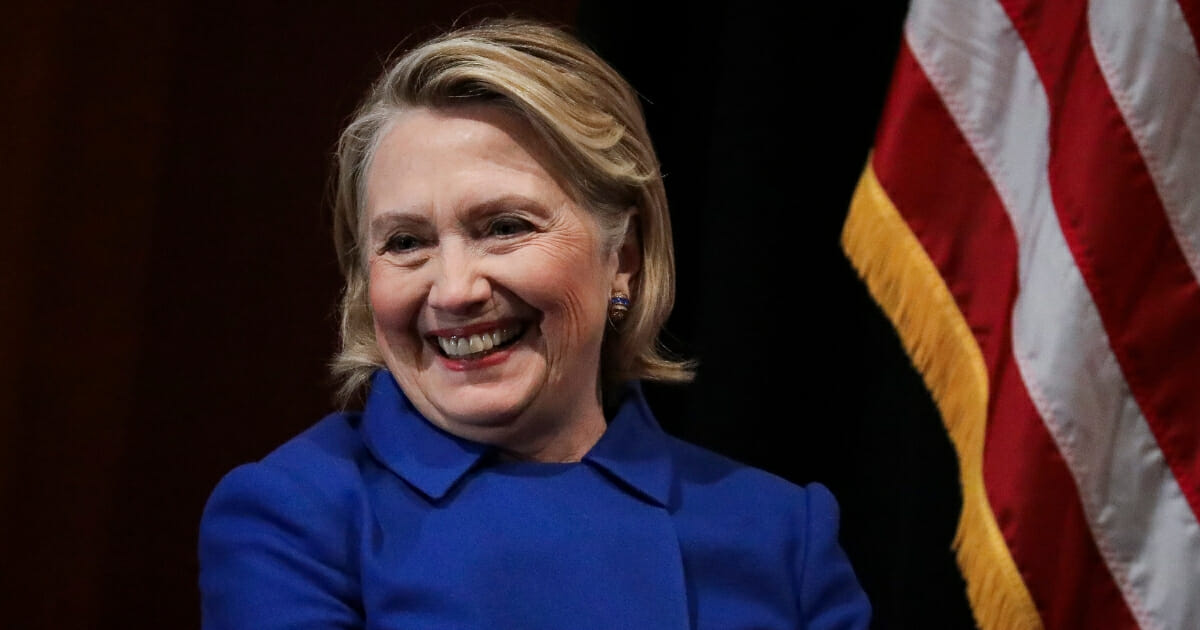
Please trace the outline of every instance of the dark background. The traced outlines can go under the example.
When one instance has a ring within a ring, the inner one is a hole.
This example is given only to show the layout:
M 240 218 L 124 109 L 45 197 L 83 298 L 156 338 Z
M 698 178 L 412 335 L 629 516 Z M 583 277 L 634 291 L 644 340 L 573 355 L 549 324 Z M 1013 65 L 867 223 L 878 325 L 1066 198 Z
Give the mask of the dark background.
M 676 232 L 680 297 L 668 326 L 667 345 L 701 361 L 697 382 L 686 387 L 646 387 L 651 403 L 670 432 L 801 483 L 819 481 L 831 487 L 843 507 L 842 540 L 876 608 L 876 628 L 970 628 L 970 616 L 950 547 L 960 501 L 953 451 L 921 382 L 838 246 L 838 235 L 857 177 L 865 164 L 900 39 L 905 3 L 782 9 L 742 2 L 669 6 L 627 1 L 267 3 L 89 3 L 55 0 L 13 8 L 0 28 L 3 222 L 0 250 L 0 626 L 16 628 L 198 628 L 196 529 L 203 502 L 220 476 L 239 463 L 260 457 L 332 409 L 326 364 L 336 345 L 337 271 L 330 237 L 326 182 L 333 142 L 361 94 L 395 50 L 453 24 L 493 14 L 541 17 L 572 26 L 639 89 L 661 159 Z

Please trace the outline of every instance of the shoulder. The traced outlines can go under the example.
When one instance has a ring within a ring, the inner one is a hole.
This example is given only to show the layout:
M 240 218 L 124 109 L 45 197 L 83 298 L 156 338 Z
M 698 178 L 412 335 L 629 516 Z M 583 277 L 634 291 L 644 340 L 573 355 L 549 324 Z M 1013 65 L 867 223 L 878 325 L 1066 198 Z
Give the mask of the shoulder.
M 360 482 L 360 463 L 368 455 L 357 429 L 360 414 L 343 412 L 328 415 L 308 429 L 291 439 L 257 462 L 242 464 L 228 473 L 217 483 L 206 504 L 201 522 L 202 534 L 217 516 L 229 510 L 249 512 L 276 510 L 309 511 L 344 503 Z
M 674 502 L 677 518 L 708 530 L 710 534 L 737 538 L 740 545 L 750 548 L 802 550 L 814 527 L 836 535 L 838 524 L 838 507 L 830 491 L 820 483 L 798 484 L 778 475 L 688 442 L 673 437 L 669 443 L 676 478 Z
M 724 502 L 750 504 L 778 513 L 782 516 L 790 514 L 794 508 L 807 502 L 807 494 L 812 491 L 828 493 L 826 489 L 818 484 L 801 485 L 762 469 L 744 463 L 701 446 L 670 436 L 668 443 L 675 466 L 682 493 L 694 496 L 704 493 Z
M 362 519 L 358 465 L 366 450 L 357 439 L 354 414 L 333 414 L 258 461 L 241 465 L 226 474 L 216 485 L 203 510 L 199 530 L 200 585 L 205 628 L 244 627 L 272 627 L 286 619 L 323 619 L 343 621 L 354 619 L 357 582 L 358 537 L 353 534 Z
M 754 519 L 760 528 L 774 527 L 790 537 L 800 536 L 801 542 L 816 538 L 836 540 L 840 518 L 838 502 L 828 487 L 818 482 L 799 484 L 767 471 L 741 462 L 703 447 L 672 437 L 670 446 L 677 469 L 681 500 L 704 506 L 712 503 L 714 508 Z
M 210 495 L 203 511 L 200 530 L 202 547 L 214 538 L 225 538 L 232 534 L 243 534 L 258 523 L 266 527 L 293 520 L 304 523 L 308 530 L 326 523 L 329 514 L 350 514 L 361 482 L 360 466 L 367 453 L 357 430 L 359 416 L 355 413 L 332 413 L 260 460 L 240 465 L 222 477 Z
M 763 588 L 790 588 L 797 612 L 807 628 L 867 628 L 871 607 L 839 540 L 839 504 L 827 486 L 816 482 L 802 485 L 696 445 L 672 438 L 670 445 L 678 476 L 678 517 L 687 523 L 696 540 L 707 540 L 712 548 L 729 549 L 732 545 L 753 567 L 746 575 L 770 575 L 772 579 L 763 581 Z M 729 557 L 725 555 L 715 565 L 729 571 Z
M 760 468 L 749 465 L 703 447 L 672 437 L 670 444 L 677 482 L 676 509 L 689 520 L 700 517 L 711 526 L 727 528 L 745 537 L 746 544 L 772 546 L 783 545 L 803 554 L 806 543 L 815 538 L 836 540 L 839 526 L 839 506 L 831 491 L 823 484 L 816 482 L 799 484 Z
M 339 412 L 331 414 L 280 446 L 261 460 L 264 464 L 306 476 L 323 476 L 353 465 L 368 453 L 359 431 L 361 412 Z

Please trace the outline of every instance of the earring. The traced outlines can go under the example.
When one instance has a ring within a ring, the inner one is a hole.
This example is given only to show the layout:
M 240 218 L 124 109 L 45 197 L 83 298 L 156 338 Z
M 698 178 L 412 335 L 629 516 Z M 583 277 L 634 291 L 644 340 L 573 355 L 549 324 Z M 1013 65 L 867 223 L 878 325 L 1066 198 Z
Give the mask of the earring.
M 614 324 L 622 321 L 627 314 L 631 303 L 628 294 L 616 290 L 611 296 L 608 311 L 608 317 Z

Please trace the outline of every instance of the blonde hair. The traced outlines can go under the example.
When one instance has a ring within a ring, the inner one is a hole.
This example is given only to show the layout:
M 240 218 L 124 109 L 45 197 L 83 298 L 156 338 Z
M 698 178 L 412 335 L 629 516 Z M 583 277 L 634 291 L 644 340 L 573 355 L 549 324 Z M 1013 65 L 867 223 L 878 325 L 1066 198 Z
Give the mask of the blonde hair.
M 341 348 L 330 366 L 339 383 L 338 400 L 343 406 L 361 391 L 373 372 L 384 364 L 376 342 L 367 288 L 366 254 L 362 246 L 366 195 L 365 182 L 376 147 L 397 113 L 416 107 L 442 108 L 481 103 L 511 111 L 529 122 L 549 148 L 555 165 L 582 206 L 594 214 L 613 245 L 623 236 L 631 208 L 641 250 L 642 264 L 633 284 L 630 309 L 622 324 L 606 329 L 601 361 L 604 392 L 613 391 L 619 383 L 632 379 L 684 383 L 693 377 L 693 363 L 672 358 L 657 339 L 674 303 L 674 253 L 664 185 L 637 96 L 627 82 L 592 50 L 562 29 L 529 20 L 489 20 L 432 38 L 404 54 L 375 82 L 338 141 L 334 187 L 334 241 L 345 285 L 341 302 Z

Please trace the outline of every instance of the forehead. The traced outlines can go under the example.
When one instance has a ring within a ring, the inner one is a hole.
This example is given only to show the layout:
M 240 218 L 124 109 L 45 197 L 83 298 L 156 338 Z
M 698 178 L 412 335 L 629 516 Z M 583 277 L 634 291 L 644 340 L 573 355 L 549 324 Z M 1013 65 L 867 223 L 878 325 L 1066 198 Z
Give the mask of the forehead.
M 504 189 L 511 194 L 537 194 L 570 197 L 566 183 L 556 174 L 548 147 L 530 124 L 518 115 L 494 106 L 465 105 L 451 108 L 412 108 L 397 114 L 383 129 L 366 176 L 367 214 L 398 203 L 445 203 L 455 198 Z

